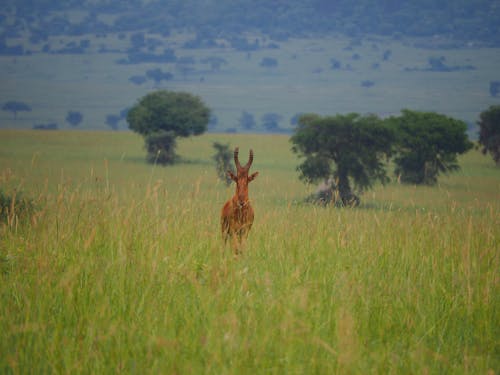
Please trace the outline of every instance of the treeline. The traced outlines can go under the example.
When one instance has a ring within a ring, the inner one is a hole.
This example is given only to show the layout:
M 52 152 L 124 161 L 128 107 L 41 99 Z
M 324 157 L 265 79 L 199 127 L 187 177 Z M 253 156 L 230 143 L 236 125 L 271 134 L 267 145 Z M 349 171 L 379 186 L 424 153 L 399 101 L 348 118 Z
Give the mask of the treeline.
M 404 2 L 393 0 L 384 1 L 360 0 L 354 2 L 346 0 L 278 0 L 272 1 L 236 0 L 202 1 L 196 0 L 174 1 L 161 0 L 144 2 L 139 0 L 110 0 L 105 2 L 60 0 L 50 1 L 18 0 L 7 0 L 0 13 L 3 36 L 17 34 L 28 28 L 34 38 L 43 39 L 51 35 L 76 35 L 142 31 L 167 35 L 173 30 L 188 30 L 196 33 L 200 45 L 211 46 L 216 38 L 239 34 L 246 31 L 259 31 L 279 41 L 293 36 L 308 36 L 329 33 L 340 33 L 350 36 L 360 36 L 364 34 L 374 34 L 394 36 L 421 36 L 426 37 L 440 35 L 463 42 L 478 41 L 491 45 L 500 45 L 500 8 L 494 0 L 458 1 L 454 0 L 434 1 L 411 0 Z M 72 10 L 85 11 L 88 15 L 78 22 L 70 22 L 63 14 Z M 113 15 L 113 21 L 101 19 L 100 15 Z M 14 16 L 15 21 L 2 22 Z

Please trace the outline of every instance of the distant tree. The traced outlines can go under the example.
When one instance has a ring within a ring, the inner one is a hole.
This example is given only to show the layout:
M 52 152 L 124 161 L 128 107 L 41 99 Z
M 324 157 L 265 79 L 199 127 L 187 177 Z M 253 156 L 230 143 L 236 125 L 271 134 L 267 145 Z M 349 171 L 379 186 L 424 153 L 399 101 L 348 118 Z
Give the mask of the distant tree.
M 484 111 L 480 114 L 480 119 L 478 123 L 480 130 L 478 143 L 483 146 L 482 150 L 483 154 L 490 153 L 497 166 L 500 166 L 500 105 L 498 105 L 489 107 L 489 109 Z
M 25 103 L 16 101 L 9 101 L 3 105 L 2 110 L 6 111 L 11 112 L 14 114 L 14 118 L 17 118 L 17 113 L 19 112 L 26 111 L 24 112 L 29 112 L 33 109 Z
M 216 72 L 220 70 L 223 65 L 227 65 L 228 63 L 226 59 L 216 56 L 211 56 L 200 60 L 201 63 L 210 65 L 212 72 Z
M 445 64 L 446 59 L 443 55 L 439 57 L 429 57 L 428 59 L 428 63 L 430 67 L 429 70 L 434 71 L 440 71 L 442 72 L 449 71 L 449 67 Z
M 365 88 L 369 88 L 374 86 L 376 84 L 373 81 L 369 80 L 365 80 L 361 82 L 361 86 Z
M 375 181 L 388 182 L 384 162 L 390 155 L 395 134 L 377 117 L 373 115 L 364 116 L 354 113 L 346 115 L 340 115 L 324 117 L 314 114 L 303 114 L 299 119 L 298 125 L 291 139 L 293 146 L 292 150 L 305 158 L 304 162 L 297 168 L 300 173 L 300 178 L 308 183 L 321 182 L 327 185 L 332 193 L 330 197 L 334 203 L 347 206 L 354 206 L 359 204 L 358 194 L 371 187 Z
M 128 112 L 127 119 L 130 129 L 144 136 L 148 153 L 147 160 L 151 162 L 157 162 L 161 164 L 168 164 L 175 161 L 175 154 L 176 138 L 202 134 L 206 131 L 210 116 L 210 110 L 205 105 L 200 98 L 189 93 L 161 90 L 144 95 Z
M 430 112 L 422 112 L 407 110 L 403 110 L 401 116 L 386 119 L 387 124 L 393 128 L 397 135 L 396 149 L 397 155 L 394 161 L 396 166 L 395 171 L 401 181 L 405 183 L 435 185 L 439 174 L 458 170 L 457 155 L 464 153 L 473 146 L 466 136 L 467 125 L 463 122 L 440 114 Z
M 58 124 L 56 123 L 49 123 L 45 124 L 37 124 L 33 125 L 33 129 L 38 130 L 58 130 Z
M 144 76 L 136 75 L 135 76 L 131 76 L 129 79 L 129 81 L 136 85 L 140 85 L 146 82 L 147 80 L 148 79 Z
M 208 129 L 211 130 L 215 129 L 218 123 L 218 117 L 214 114 L 212 113 L 210 116 L 208 124 Z
M 290 124 L 293 126 L 291 127 L 296 127 L 299 123 L 299 121 L 302 115 L 304 115 L 304 113 L 300 112 L 301 113 L 297 113 L 291 117 L 290 122 Z
M 232 153 L 229 148 L 229 144 L 222 144 L 218 142 L 214 142 L 213 147 L 216 152 L 213 158 L 216 163 L 216 167 L 217 175 L 221 181 L 223 181 L 228 187 L 231 183 L 232 179 L 228 176 L 227 171 L 230 170 L 234 173 L 235 172 L 231 162 Z
M 119 114 L 119 115 L 121 119 L 125 119 L 126 120 L 128 112 L 130 111 L 130 108 L 127 107 L 127 108 L 122 109 Z
M 178 58 L 175 67 L 176 70 L 182 75 L 184 80 L 186 80 L 187 76 L 192 73 L 195 72 L 195 65 L 196 61 L 194 57 L 188 56 L 185 56 Z
M 280 121 L 282 120 L 282 116 L 277 113 L 274 113 L 270 112 L 265 114 L 261 117 L 262 126 L 267 132 L 274 133 L 279 133 L 283 132 L 284 128 L 283 130 L 279 125 Z
M 278 62 L 277 59 L 269 57 L 264 57 L 261 61 L 259 65 L 262 67 L 269 68 L 273 68 L 278 66 Z
M 142 48 L 145 44 L 145 37 L 144 33 L 140 32 L 131 34 L 130 41 L 133 49 L 138 49 Z
M 69 111 L 66 116 L 66 122 L 70 124 L 72 126 L 77 126 L 81 123 L 83 119 L 83 115 L 80 112 L 76 111 Z
M 491 97 L 495 97 L 500 96 L 500 81 L 492 81 L 491 80 L 489 89 Z
M 169 80 L 173 79 L 173 75 L 169 72 L 164 72 L 159 68 L 154 68 L 156 69 L 151 69 L 146 72 L 146 77 L 152 80 L 157 84 L 161 83 L 161 81 L 165 80 Z
M 246 131 L 252 131 L 255 129 L 256 123 L 253 115 L 250 113 L 246 111 L 242 111 L 241 115 L 238 121 L 241 127 L 242 128 Z
M 330 59 L 331 69 L 333 70 L 337 70 L 341 69 L 341 62 L 339 60 L 332 58 Z
M 122 119 L 120 116 L 112 114 L 106 116 L 106 124 L 113 130 L 118 130 L 118 124 L 121 119 Z

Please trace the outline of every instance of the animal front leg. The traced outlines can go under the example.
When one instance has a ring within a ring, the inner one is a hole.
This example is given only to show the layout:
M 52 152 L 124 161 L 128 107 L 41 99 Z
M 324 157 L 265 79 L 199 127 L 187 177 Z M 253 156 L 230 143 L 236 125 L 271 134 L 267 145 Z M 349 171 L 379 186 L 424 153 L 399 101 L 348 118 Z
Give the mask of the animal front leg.
M 239 254 L 241 241 L 237 232 L 235 231 L 233 231 L 232 236 L 232 248 L 235 254 L 235 255 Z

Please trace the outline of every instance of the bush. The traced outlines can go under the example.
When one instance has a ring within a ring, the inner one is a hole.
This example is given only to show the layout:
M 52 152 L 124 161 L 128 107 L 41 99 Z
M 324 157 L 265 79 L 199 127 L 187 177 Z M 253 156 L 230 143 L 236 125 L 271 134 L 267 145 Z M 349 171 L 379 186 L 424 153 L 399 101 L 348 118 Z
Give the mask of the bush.
M 278 66 L 278 62 L 277 59 L 269 57 L 265 57 L 261 60 L 260 65 L 261 67 L 272 68 L 276 67 Z
M 216 153 L 213 157 L 216 163 L 216 169 L 218 177 L 222 181 L 228 186 L 231 184 L 232 179 L 228 176 L 227 171 L 230 170 L 234 173 L 235 172 L 233 167 L 231 164 L 231 158 L 232 154 L 229 148 L 229 144 L 222 144 L 218 142 L 214 142 L 213 146 L 216 152 Z
M 329 182 L 320 186 L 317 191 L 310 195 L 305 199 L 306 203 L 310 203 L 319 205 L 324 206 L 332 205 L 336 207 L 358 207 L 360 204 L 360 199 L 358 195 L 351 191 L 345 196 L 341 199 L 339 188 L 335 182 L 331 180 L 327 181 Z

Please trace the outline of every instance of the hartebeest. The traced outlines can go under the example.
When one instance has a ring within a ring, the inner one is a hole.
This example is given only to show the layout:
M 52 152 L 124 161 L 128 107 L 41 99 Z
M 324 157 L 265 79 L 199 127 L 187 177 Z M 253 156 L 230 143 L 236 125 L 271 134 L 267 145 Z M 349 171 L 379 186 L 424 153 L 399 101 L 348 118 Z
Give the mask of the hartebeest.
M 249 170 L 253 160 L 253 151 L 250 149 L 249 159 L 246 165 L 242 167 L 239 161 L 238 155 L 239 151 L 237 146 L 234 151 L 234 160 L 236 168 L 236 175 L 230 171 L 226 171 L 230 177 L 236 184 L 236 191 L 234 196 L 226 202 L 222 209 L 221 216 L 221 225 L 222 233 L 225 243 L 231 236 L 234 251 L 238 252 L 243 240 L 246 238 L 254 220 L 254 212 L 249 200 L 248 191 L 248 184 L 257 177 L 258 172 L 248 175 Z

